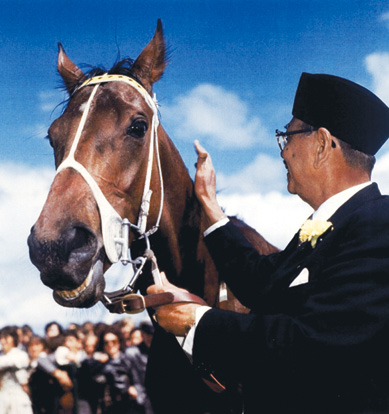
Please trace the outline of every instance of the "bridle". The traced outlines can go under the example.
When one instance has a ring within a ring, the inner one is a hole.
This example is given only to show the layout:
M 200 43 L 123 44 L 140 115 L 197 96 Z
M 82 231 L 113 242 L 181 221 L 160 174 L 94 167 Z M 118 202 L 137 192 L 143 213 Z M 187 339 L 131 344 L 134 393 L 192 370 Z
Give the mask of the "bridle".
M 145 264 L 148 260 L 152 262 L 152 272 L 155 283 L 161 283 L 155 257 L 150 247 L 149 236 L 158 230 L 162 216 L 164 188 L 159 151 L 157 128 L 159 124 L 158 111 L 158 105 L 154 94 L 153 99 L 141 84 L 133 79 L 123 75 L 111 75 L 106 74 L 88 79 L 77 88 L 74 93 L 87 86 L 94 85 L 92 92 L 86 104 L 69 153 L 65 160 L 58 166 L 56 174 L 68 168 L 76 170 L 84 179 L 89 186 L 98 206 L 101 223 L 103 242 L 106 254 L 112 264 L 121 261 L 123 265 L 132 264 L 134 273 L 129 283 L 118 291 L 104 294 L 102 301 L 106 305 L 117 299 L 134 291 L 135 282 L 140 275 Z M 83 165 L 75 160 L 75 155 L 90 109 L 93 100 L 100 85 L 108 82 L 123 82 L 129 85 L 139 92 L 153 112 L 147 170 L 137 224 L 132 223 L 126 218 L 122 218 L 108 201 L 93 177 Z M 156 222 L 150 229 L 146 231 L 152 191 L 150 186 L 154 155 L 154 151 L 156 156 L 160 185 L 160 202 L 159 211 Z M 146 246 L 145 254 L 132 260 L 129 244 L 129 232 L 131 228 L 138 234 L 138 239 L 144 238 Z
M 156 258 L 150 247 L 149 236 L 157 231 L 159 227 L 163 208 L 163 195 L 164 191 L 161 165 L 158 144 L 158 138 L 157 129 L 159 124 L 158 113 L 158 106 L 155 95 L 153 99 L 144 88 L 132 78 L 126 76 L 105 74 L 101 76 L 94 77 L 84 82 L 75 92 L 86 86 L 95 85 L 86 104 L 69 153 L 65 160 L 58 166 L 56 174 L 68 168 L 74 169 L 82 176 L 89 186 L 98 206 L 100 216 L 104 248 L 108 259 L 113 263 L 120 261 L 125 265 L 132 262 L 134 273 L 129 283 L 120 290 L 113 292 L 105 292 L 101 300 L 110 312 L 117 313 L 136 313 L 141 312 L 147 307 L 153 307 L 170 303 L 190 302 L 206 305 L 205 301 L 197 296 L 185 291 L 166 292 L 143 296 L 135 293 L 135 282 L 141 274 L 146 261 L 151 261 L 151 273 L 156 284 L 162 284 Z M 137 225 L 133 224 L 126 218 L 122 218 L 108 201 L 94 179 L 84 166 L 75 160 L 75 153 L 87 119 L 92 102 L 101 83 L 120 81 L 125 83 L 136 89 L 143 97 L 153 112 L 147 170 Z M 161 194 L 159 211 L 156 223 L 146 232 L 147 222 L 152 192 L 150 185 L 154 154 L 155 149 L 160 183 L 160 190 Z M 138 238 L 145 238 L 146 248 L 142 256 L 132 260 L 128 241 L 130 228 L 138 232 Z M 211 374 L 207 373 L 207 378 L 202 378 L 210 388 L 216 392 L 222 392 L 226 388 Z M 179 343 L 186 339 L 177 337 Z

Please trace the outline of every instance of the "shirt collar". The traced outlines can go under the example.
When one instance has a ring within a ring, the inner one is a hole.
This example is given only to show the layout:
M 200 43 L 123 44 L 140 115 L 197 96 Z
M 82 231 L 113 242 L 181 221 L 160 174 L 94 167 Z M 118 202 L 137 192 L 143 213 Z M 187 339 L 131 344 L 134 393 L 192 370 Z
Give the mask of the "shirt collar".
M 312 219 L 319 220 L 328 220 L 338 209 L 340 207 L 350 199 L 354 195 L 358 192 L 372 183 L 373 182 L 369 181 L 349 188 L 338 193 L 331 197 L 321 204 L 317 210 L 312 214 Z

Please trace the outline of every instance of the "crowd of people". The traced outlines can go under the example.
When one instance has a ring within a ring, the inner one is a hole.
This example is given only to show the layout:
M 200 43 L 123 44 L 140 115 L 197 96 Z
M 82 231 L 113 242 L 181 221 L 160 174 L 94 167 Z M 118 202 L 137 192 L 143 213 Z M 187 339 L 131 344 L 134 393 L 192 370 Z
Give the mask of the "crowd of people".
M 136 326 L 130 316 L 111 324 L 85 322 L 81 325 L 72 323 L 65 328 L 55 321 L 49 323 L 45 326 L 43 336 L 37 335 L 30 326 L 6 326 L 0 329 L 0 413 L 5 414 L 148 414 L 154 413 L 145 389 L 145 374 L 149 348 L 153 335 L 153 326 L 147 320 Z

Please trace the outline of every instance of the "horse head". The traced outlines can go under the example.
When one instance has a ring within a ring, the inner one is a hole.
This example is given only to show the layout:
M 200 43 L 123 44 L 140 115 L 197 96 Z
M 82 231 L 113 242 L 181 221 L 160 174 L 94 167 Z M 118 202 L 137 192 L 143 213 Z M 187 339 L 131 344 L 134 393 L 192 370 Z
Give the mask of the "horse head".
M 194 194 L 193 183 L 177 150 L 159 123 L 157 102 L 153 97 L 153 84 L 161 78 L 166 65 L 166 51 L 161 22 L 158 22 L 154 37 L 134 62 L 128 59 L 118 62 L 109 72 L 97 68 L 86 74 L 68 58 L 60 44 L 57 67 L 69 95 L 69 99 L 63 114 L 50 125 L 48 136 L 53 149 L 57 171 L 41 213 L 28 238 L 31 259 L 40 272 L 42 281 L 53 290 L 54 299 L 61 305 L 69 307 L 90 307 L 101 300 L 106 305 L 118 292 L 106 293 L 104 274 L 111 265 L 119 260 L 133 263 L 136 277 L 152 251 L 158 259 L 159 268 L 164 271 L 171 282 L 203 297 L 208 304 L 234 310 L 247 311 L 233 298 L 222 301 L 219 289 L 219 276 L 202 238 L 204 223 L 200 206 Z M 155 383 L 152 393 L 154 403 L 164 412 L 181 412 L 190 400 L 194 412 L 203 413 L 239 412 L 230 407 L 231 395 L 211 393 L 191 366 L 174 337 L 157 328 L 149 358 L 149 368 L 154 367 L 149 375 Z M 251 228 L 237 219 L 231 218 L 262 254 L 269 254 L 275 249 Z M 144 271 L 141 279 L 133 280 L 120 293 L 138 289 L 144 293 L 148 284 L 153 283 L 150 271 Z M 133 254 L 128 255 L 129 245 Z
M 128 245 L 134 253 L 142 252 L 146 258 L 151 244 L 161 270 L 165 271 L 170 281 L 202 297 L 212 306 L 219 305 L 219 277 L 201 236 L 203 228 L 201 209 L 193 191 L 193 183 L 176 148 L 159 123 L 157 102 L 153 97 L 153 84 L 161 78 L 167 63 L 166 50 L 161 21 L 159 19 L 154 36 L 135 61 L 124 59 L 108 71 L 97 68 L 86 74 L 67 57 L 63 47 L 59 45 L 57 67 L 69 96 L 67 105 L 61 116 L 51 124 L 48 135 L 53 150 L 57 171 L 41 213 L 28 238 L 31 260 L 40 271 L 42 282 L 53 290 L 54 299 L 61 305 L 71 307 L 89 307 L 101 300 L 105 303 L 110 296 L 104 293 L 105 285 L 104 274 L 111 265 L 119 260 L 135 262 L 128 255 Z M 244 234 L 263 255 L 276 250 L 257 233 L 242 222 L 234 219 Z M 223 303 L 228 309 L 245 311 L 234 298 Z M 142 292 L 151 281 L 136 285 Z M 132 291 L 135 285 L 130 283 Z
M 154 154 L 168 145 L 167 137 L 158 121 L 156 102 L 151 98 L 153 84 L 161 78 L 166 65 L 166 51 L 161 22 L 158 22 L 154 37 L 134 62 L 126 58 L 106 73 L 98 68 L 87 75 L 67 57 L 63 47 L 59 45 L 57 69 L 69 94 L 69 101 L 62 115 L 51 124 L 48 135 L 54 154 L 57 171 L 41 214 L 32 229 L 28 241 L 31 260 L 40 271 L 42 282 L 54 290 L 54 298 L 60 305 L 75 307 L 89 307 L 101 299 L 105 288 L 104 273 L 110 265 L 118 260 L 124 250 L 120 245 L 129 243 L 140 235 L 147 238 L 147 233 L 158 227 L 161 219 L 163 195 L 162 176 L 160 161 Z M 121 218 L 126 218 L 130 226 L 129 234 L 122 229 Z M 164 221 L 174 225 L 166 211 Z

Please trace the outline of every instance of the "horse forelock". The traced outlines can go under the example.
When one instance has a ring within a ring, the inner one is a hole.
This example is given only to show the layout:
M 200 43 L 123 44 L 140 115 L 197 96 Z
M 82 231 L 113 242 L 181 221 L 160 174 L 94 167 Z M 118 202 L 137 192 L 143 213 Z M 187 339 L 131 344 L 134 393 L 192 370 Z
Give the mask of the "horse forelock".
M 80 80 L 77 84 L 73 85 L 73 90 L 70 94 L 68 100 L 62 103 L 67 105 L 74 92 L 81 86 L 83 82 L 96 76 L 100 76 L 107 73 L 111 75 L 122 75 L 133 79 L 137 82 L 142 86 L 145 87 L 141 80 L 136 75 L 133 69 L 134 60 L 130 58 L 124 58 L 115 62 L 111 69 L 107 69 L 103 66 L 92 66 L 87 64 L 81 65 L 83 69 L 87 69 L 83 71 L 85 76 Z M 66 85 L 64 80 L 62 80 L 62 85 L 61 83 L 60 88 L 66 91 L 68 90 L 68 86 Z

